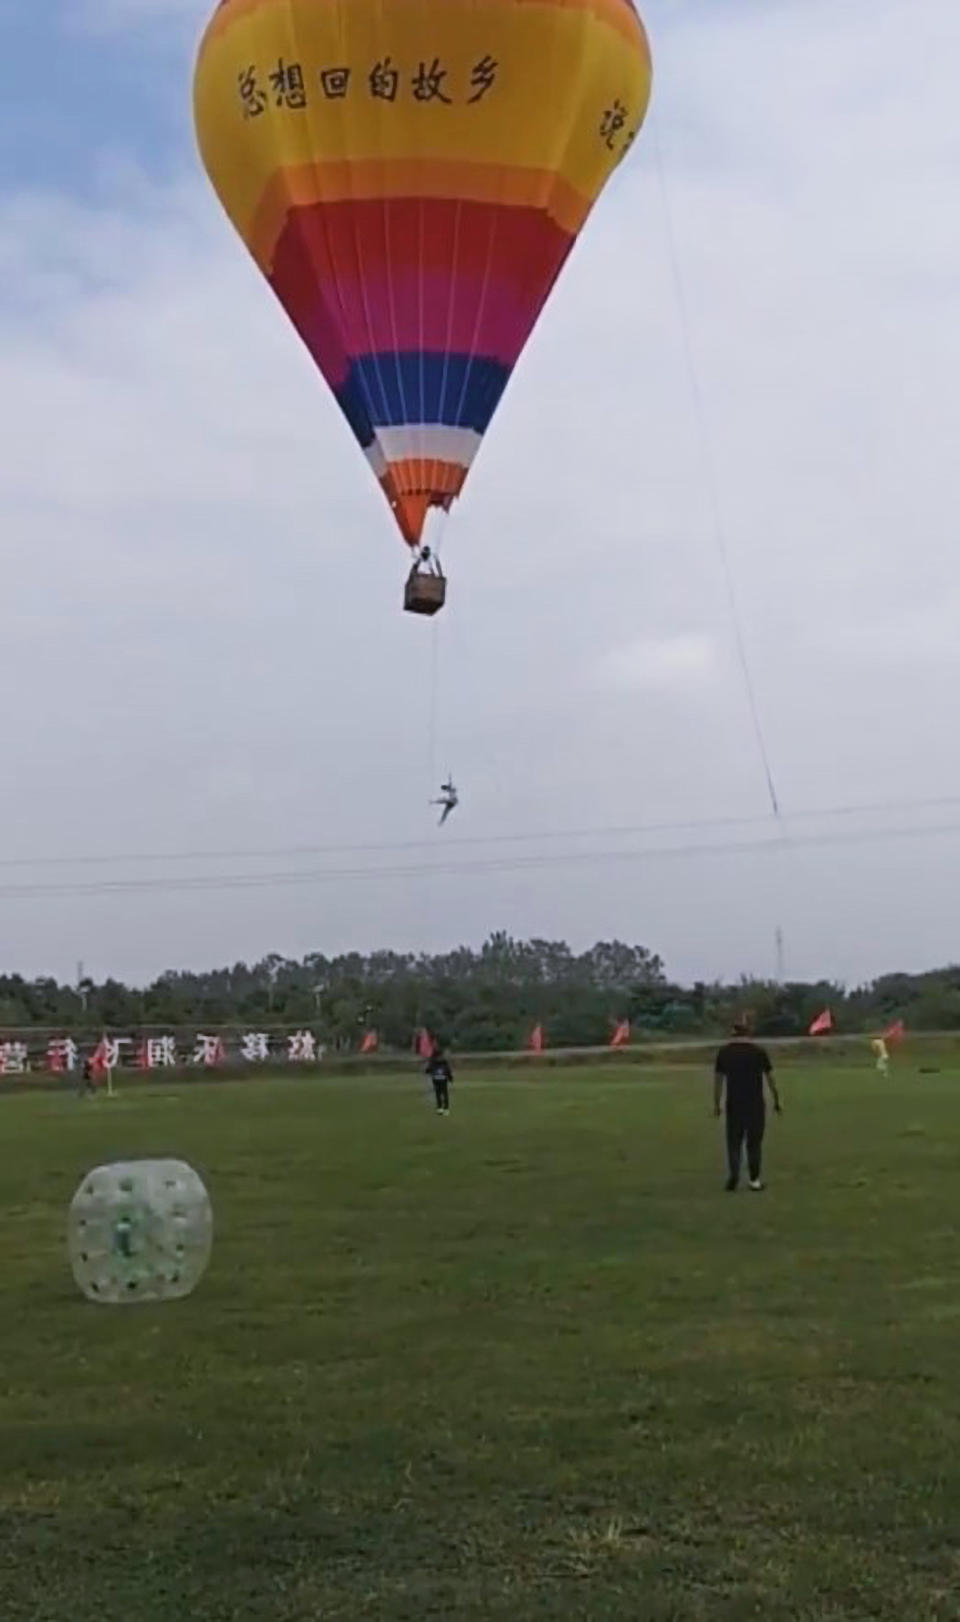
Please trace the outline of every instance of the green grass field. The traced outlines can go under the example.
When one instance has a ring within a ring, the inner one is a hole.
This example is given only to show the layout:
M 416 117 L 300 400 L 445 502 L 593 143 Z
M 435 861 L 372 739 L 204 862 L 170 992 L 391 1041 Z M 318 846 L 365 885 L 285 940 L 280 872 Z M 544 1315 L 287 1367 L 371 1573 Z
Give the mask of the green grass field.
M 887 1618 L 908 1622 L 960 1617 L 960 1071 L 920 1076 L 903 1066 L 884 1084 L 867 1068 L 783 1070 L 786 1113 L 768 1132 L 767 1194 L 723 1194 L 720 1141 L 704 1076 L 678 1069 L 472 1075 L 456 1084 L 452 1117 L 436 1119 L 416 1078 L 177 1085 L 88 1102 L 53 1094 L 0 1100 L 0 1382 L 0 1619 L 4 1622 L 357 1622 L 361 1619 L 628 1619 L 633 1622 Z M 88 1305 L 75 1290 L 64 1252 L 65 1211 L 82 1172 L 104 1159 L 169 1152 L 188 1158 L 208 1180 L 218 1223 L 211 1269 L 194 1297 L 181 1304 L 113 1309 Z

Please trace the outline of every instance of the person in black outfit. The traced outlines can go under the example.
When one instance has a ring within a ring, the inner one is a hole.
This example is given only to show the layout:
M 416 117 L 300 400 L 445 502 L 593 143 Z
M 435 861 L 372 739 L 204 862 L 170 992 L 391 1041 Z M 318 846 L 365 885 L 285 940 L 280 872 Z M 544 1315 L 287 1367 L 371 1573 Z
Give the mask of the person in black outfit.
M 437 1045 L 425 1068 L 434 1088 L 437 1111 L 442 1114 L 449 1114 L 449 1087 L 453 1080 L 453 1074 L 451 1066 L 442 1047 Z
M 750 1189 L 762 1191 L 762 1147 L 765 1128 L 764 1080 L 770 1090 L 776 1113 L 781 1114 L 781 1105 L 769 1053 L 751 1039 L 746 1021 L 739 1021 L 734 1025 L 733 1038 L 718 1051 L 714 1068 L 714 1115 L 720 1116 L 725 1094 L 726 1114 L 726 1134 L 729 1174 L 726 1187 L 729 1193 L 738 1187 L 744 1143 L 746 1146 Z

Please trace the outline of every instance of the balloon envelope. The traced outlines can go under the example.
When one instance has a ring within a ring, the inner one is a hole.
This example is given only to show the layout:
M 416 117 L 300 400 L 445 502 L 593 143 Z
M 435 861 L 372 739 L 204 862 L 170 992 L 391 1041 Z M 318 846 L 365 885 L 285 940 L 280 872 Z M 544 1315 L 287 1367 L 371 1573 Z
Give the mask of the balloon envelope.
M 406 542 L 417 545 L 430 506 L 448 507 L 463 483 L 514 366 L 585 219 L 640 127 L 650 98 L 651 64 L 646 34 L 630 0 L 221 0 L 200 46 L 193 92 L 201 157 L 224 208 L 301 335 L 380 481 Z

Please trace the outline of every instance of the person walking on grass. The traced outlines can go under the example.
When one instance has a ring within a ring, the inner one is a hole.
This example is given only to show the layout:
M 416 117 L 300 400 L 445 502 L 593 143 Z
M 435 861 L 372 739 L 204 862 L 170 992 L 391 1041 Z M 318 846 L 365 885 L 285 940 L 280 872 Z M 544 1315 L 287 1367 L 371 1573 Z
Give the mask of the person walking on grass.
M 714 1066 L 714 1113 L 719 1119 L 725 1101 L 728 1172 L 726 1191 L 733 1192 L 738 1188 L 744 1145 L 746 1149 L 750 1190 L 763 1191 L 762 1150 L 766 1118 L 764 1081 L 769 1088 L 776 1114 L 783 1113 L 769 1055 L 765 1049 L 753 1041 L 746 1020 L 738 1020 L 733 1027 L 733 1039 L 719 1049 Z
M 442 1046 L 437 1044 L 425 1068 L 433 1086 L 438 1114 L 449 1114 L 449 1087 L 453 1080 L 452 1068 Z

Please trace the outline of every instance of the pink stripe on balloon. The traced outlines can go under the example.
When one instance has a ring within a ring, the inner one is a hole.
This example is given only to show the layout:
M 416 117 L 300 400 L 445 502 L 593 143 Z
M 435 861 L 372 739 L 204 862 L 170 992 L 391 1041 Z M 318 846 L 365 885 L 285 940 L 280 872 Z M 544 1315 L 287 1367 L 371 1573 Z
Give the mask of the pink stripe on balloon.
M 368 275 L 362 283 L 344 278 L 339 285 L 339 316 L 345 349 L 352 354 L 416 351 L 480 354 L 512 367 L 531 329 L 533 313 L 524 289 L 512 275 L 458 276 L 456 281 L 438 273 L 421 275 L 410 270 L 389 276 L 383 273 Z

